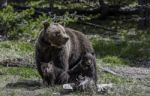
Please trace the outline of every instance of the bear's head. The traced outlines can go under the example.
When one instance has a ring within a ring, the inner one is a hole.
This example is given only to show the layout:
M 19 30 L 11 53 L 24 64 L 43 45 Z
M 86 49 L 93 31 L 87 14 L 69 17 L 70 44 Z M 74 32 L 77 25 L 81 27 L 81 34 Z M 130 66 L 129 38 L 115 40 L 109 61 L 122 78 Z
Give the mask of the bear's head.
M 45 22 L 43 23 L 44 27 L 43 36 L 45 41 L 51 44 L 51 46 L 55 46 L 55 47 L 59 48 L 66 44 L 69 39 L 69 36 L 66 34 L 65 29 L 63 26 L 57 23 L 49 24 L 49 22 Z
M 94 66 L 93 62 L 94 64 L 93 60 L 94 62 L 94 57 L 92 53 L 87 53 L 89 52 L 85 53 L 84 54 L 82 58 L 82 62 L 81 60 L 82 65 L 81 66 L 84 70 L 89 69 Z
M 43 73 L 44 76 L 48 76 L 46 75 L 53 73 L 54 69 L 53 71 L 53 63 L 52 62 L 44 63 L 46 62 L 41 62 L 41 69 Z

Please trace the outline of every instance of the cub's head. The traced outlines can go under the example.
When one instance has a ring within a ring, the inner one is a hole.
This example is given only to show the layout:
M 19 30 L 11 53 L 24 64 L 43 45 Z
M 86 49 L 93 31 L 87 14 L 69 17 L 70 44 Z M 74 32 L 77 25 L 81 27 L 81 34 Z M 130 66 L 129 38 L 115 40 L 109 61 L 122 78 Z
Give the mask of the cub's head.
M 54 46 L 59 48 L 66 44 L 66 43 L 69 39 L 69 36 L 66 34 L 65 29 L 62 25 L 56 23 L 50 24 L 48 23 L 50 22 L 45 22 L 43 23 L 44 27 L 43 34 L 44 40 L 50 44 L 52 45 L 50 46 Z
M 53 63 L 51 62 L 47 63 L 43 62 L 41 62 L 41 69 L 43 73 L 44 76 L 46 76 L 53 73 L 54 69 L 53 68 Z
M 88 69 L 94 66 L 94 61 L 95 59 L 92 53 L 85 53 L 83 57 L 82 58 L 82 68 L 84 69 Z

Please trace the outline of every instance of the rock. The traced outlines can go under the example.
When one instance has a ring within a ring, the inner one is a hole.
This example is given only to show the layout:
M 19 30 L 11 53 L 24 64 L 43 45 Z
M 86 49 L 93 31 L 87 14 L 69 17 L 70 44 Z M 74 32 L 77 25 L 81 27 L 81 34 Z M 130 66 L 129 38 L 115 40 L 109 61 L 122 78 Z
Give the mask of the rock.
M 57 93 L 53 93 L 53 95 L 51 96 L 61 96 L 61 95 L 58 91 Z
M 97 91 L 100 92 L 106 92 L 108 90 L 113 88 L 113 84 L 111 83 L 109 84 L 97 84 Z
M 73 88 L 72 84 L 64 84 L 63 87 L 63 89 L 68 90 L 73 90 Z

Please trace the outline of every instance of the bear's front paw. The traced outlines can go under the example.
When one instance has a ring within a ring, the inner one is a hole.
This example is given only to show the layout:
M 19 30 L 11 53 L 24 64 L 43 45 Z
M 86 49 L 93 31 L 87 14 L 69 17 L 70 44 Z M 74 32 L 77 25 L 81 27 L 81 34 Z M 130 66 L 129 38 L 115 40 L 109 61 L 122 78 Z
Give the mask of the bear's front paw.
M 47 87 L 49 86 L 48 82 L 45 80 L 43 80 L 43 85 Z
M 60 83 L 64 84 L 62 83 L 67 83 L 70 76 L 69 75 L 67 72 L 62 72 L 64 73 L 61 73 L 59 78 L 61 79 L 59 79 Z

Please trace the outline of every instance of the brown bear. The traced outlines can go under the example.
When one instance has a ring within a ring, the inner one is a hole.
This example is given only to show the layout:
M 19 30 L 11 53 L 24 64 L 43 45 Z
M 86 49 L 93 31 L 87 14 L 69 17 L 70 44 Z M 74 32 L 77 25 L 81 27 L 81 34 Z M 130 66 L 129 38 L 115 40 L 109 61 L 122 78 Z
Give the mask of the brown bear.
M 82 58 L 79 63 L 72 68 L 68 70 L 68 73 L 70 77 L 69 80 L 70 82 L 75 84 L 75 87 L 80 88 L 80 86 L 80 85 L 82 82 L 82 81 L 84 82 L 83 79 L 80 78 L 84 78 L 84 79 L 86 82 L 86 78 L 93 78 L 90 80 L 94 81 L 92 80 L 97 80 L 96 76 L 95 78 L 96 75 L 94 75 L 96 71 L 94 70 L 95 68 L 95 60 L 96 58 L 92 55 L 94 54 L 88 53 L 87 53 L 83 55 Z M 44 80 L 43 81 L 45 85 L 49 85 L 53 86 L 55 82 L 56 78 L 58 75 L 59 74 L 63 72 L 63 71 L 58 68 L 54 66 L 54 63 L 52 61 L 47 63 L 41 62 L 41 69 L 43 73 L 44 77 Z M 85 86 L 89 84 L 86 83 L 89 83 L 89 82 L 85 83 L 83 84 L 85 85 L 81 85 L 81 86 Z
M 68 28 L 64 27 L 61 25 L 56 23 L 52 24 L 50 24 L 47 22 L 43 23 L 44 27 L 41 32 L 38 38 L 36 45 L 35 57 L 36 61 L 37 68 L 43 80 L 44 80 L 44 75 L 41 69 L 42 62 L 48 63 L 48 62 L 52 61 L 55 68 L 59 69 L 60 70 L 56 73 L 59 75 L 57 75 L 55 80 L 55 84 L 61 84 L 68 83 L 72 78 L 71 74 L 68 73 L 70 69 L 74 68 L 80 62 L 82 58 L 85 53 L 89 53 L 93 55 L 95 58 L 94 51 L 91 44 L 84 34 L 81 33 L 81 32 Z M 96 78 L 96 66 L 95 59 L 93 59 L 94 61 L 93 65 L 94 64 L 93 68 L 91 72 L 95 71 L 95 73 L 90 77 L 96 81 L 95 76 Z M 90 74 L 88 73 L 84 72 L 87 74 Z M 49 82 L 48 79 L 47 82 Z M 80 71 L 80 68 L 79 69 Z
M 70 79 L 73 79 L 73 82 L 77 82 L 76 81 L 78 82 L 78 79 L 80 82 L 80 78 L 78 77 L 89 77 L 94 79 L 92 80 L 97 80 L 97 78 L 95 74 L 96 74 L 96 61 L 95 63 L 96 59 L 94 55 L 94 54 L 89 53 L 85 53 L 82 57 L 79 63 L 76 65 L 71 69 L 70 69 L 68 73 L 70 74 Z M 74 79 L 75 78 L 77 79 Z
M 53 86 L 57 75 L 56 73 L 58 72 L 54 72 L 58 70 L 54 69 L 54 67 L 53 62 L 49 62 L 47 63 L 41 62 L 41 70 L 43 74 L 44 78 L 43 77 L 43 82 L 45 85 L 49 85 Z

